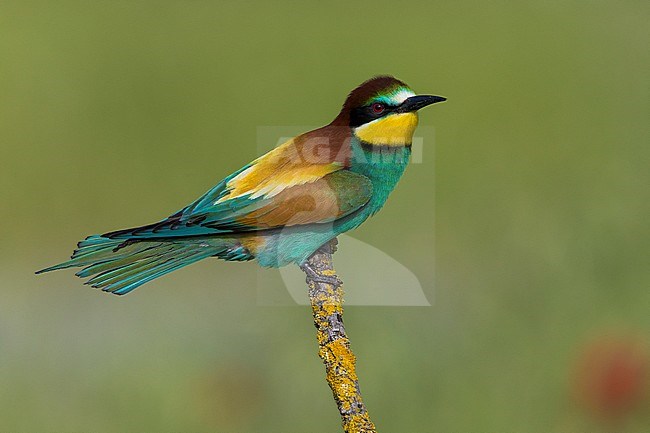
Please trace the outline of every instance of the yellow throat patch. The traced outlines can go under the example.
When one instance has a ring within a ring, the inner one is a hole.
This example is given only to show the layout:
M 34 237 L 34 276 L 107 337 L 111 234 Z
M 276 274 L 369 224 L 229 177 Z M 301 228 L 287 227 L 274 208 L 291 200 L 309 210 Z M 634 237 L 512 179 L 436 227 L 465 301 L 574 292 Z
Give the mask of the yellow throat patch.
M 402 146 L 411 145 L 413 135 L 418 123 L 418 115 L 413 112 L 392 114 L 362 125 L 353 130 L 356 137 L 365 142 L 373 145 L 392 146 Z

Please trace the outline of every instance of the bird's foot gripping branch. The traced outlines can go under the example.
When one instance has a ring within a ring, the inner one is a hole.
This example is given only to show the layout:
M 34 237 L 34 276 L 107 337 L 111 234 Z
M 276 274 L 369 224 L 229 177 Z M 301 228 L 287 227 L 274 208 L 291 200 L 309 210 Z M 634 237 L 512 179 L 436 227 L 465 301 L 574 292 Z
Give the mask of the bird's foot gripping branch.
M 333 393 L 342 421 L 344 432 L 349 433 L 375 433 L 376 430 L 363 403 L 355 367 L 356 359 L 350 348 L 350 342 L 346 334 L 343 322 L 343 292 L 342 283 L 335 273 L 332 261 L 332 255 L 336 250 L 337 240 L 333 239 L 318 250 L 300 267 L 306 273 L 306 281 L 309 287 L 309 296 L 316 328 L 319 347 L 319 355 L 325 365 L 327 381 Z

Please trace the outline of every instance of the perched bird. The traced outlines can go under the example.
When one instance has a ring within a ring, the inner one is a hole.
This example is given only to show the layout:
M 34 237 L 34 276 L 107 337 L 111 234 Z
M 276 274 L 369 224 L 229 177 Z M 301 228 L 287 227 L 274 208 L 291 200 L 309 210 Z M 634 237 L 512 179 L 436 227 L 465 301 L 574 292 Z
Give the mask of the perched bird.
M 380 209 L 402 175 L 409 161 L 413 134 L 418 122 L 417 109 L 446 99 L 439 96 L 417 95 L 403 82 L 389 76 L 378 76 L 363 83 L 349 94 L 340 112 L 331 123 L 293 138 L 233 173 L 191 204 L 162 221 L 148 225 L 91 236 L 80 242 L 69 261 L 42 270 L 37 273 L 72 267 L 84 267 L 75 274 L 80 277 L 91 277 L 86 284 L 121 296 L 158 277 L 208 257 L 216 257 L 229 261 L 244 261 L 256 259 L 261 266 L 278 267 L 293 263 L 304 267 L 308 258 L 321 246 L 338 235 L 355 228 Z

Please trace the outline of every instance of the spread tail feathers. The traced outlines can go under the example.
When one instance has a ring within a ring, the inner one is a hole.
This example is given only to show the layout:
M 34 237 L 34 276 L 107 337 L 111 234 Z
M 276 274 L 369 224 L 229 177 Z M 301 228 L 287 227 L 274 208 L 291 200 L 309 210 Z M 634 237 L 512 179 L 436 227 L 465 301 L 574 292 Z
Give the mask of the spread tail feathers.
M 99 289 L 119 295 L 126 294 L 143 284 L 175 270 L 211 256 L 231 255 L 233 243 L 220 238 L 202 239 L 185 239 L 129 242 L 122 239 L 113 239 L 97 235 L 93 235 L 80 242 L 69 261 L 38 271 L 40 273 L 72 267 L 85 267 L 76 273 L 80 278 L 94 276 L 85 283 Z M 248 258 L 242 257 L 238 260 L 244 260 Z

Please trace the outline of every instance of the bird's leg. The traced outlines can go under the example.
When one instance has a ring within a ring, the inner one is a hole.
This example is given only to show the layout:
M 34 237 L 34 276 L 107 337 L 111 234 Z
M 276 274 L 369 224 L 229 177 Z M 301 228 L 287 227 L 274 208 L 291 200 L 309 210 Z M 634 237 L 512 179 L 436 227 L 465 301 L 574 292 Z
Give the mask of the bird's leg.
M 334 238 L 320 246 L 317 251 L 320 252 L 328 254 L 333 254 L 337 251 L 338 247 L 338 238 Z
M 316 271 L 308 261 L 307 261 L 300 265 L 299 264 L 300 269 L 306 274 L 308 279 L 315 282 L 320 283 L 328 284 L 333 286 L 338 287 L 342 285 L 342 281 L 336 276 L 323 275 Z

